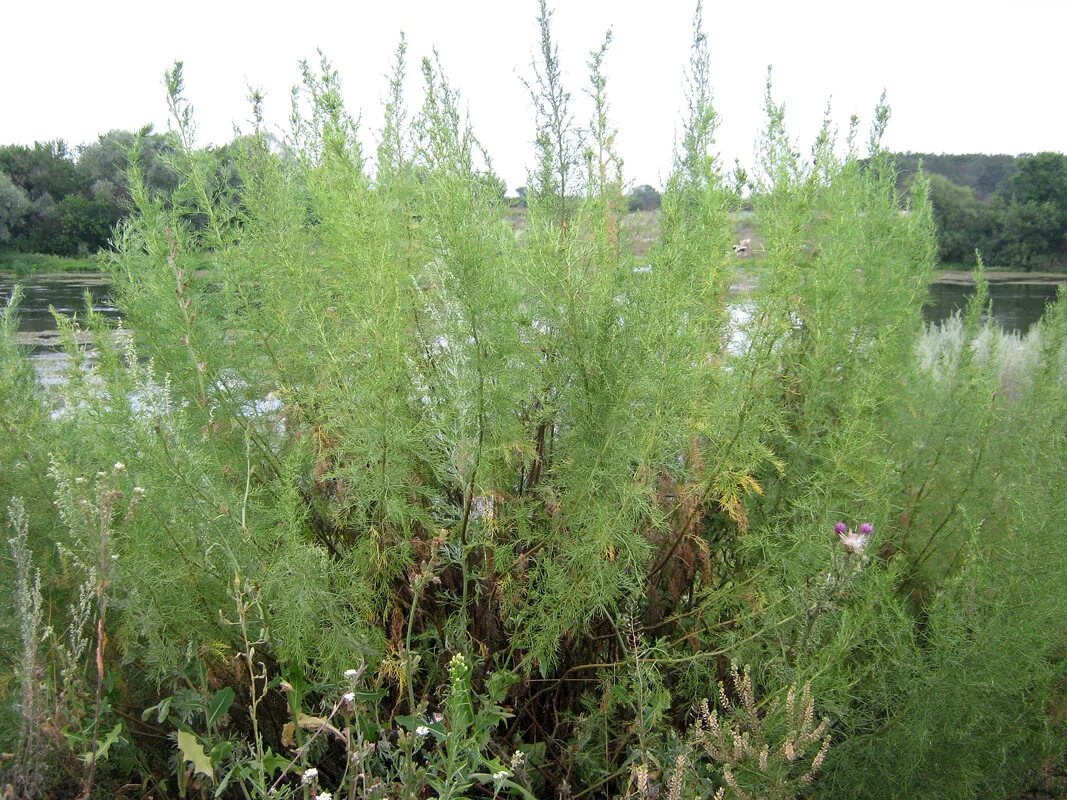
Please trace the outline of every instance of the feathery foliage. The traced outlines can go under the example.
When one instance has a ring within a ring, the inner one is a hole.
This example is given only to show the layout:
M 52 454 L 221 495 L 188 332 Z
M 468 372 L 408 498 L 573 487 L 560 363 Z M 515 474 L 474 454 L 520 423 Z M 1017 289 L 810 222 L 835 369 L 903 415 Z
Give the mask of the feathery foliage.
M 807 161 L 798 154 L 769 81 L 760 168 L 749 190 L 764 250 L 758 285 L 739 312 L 730 299 L 741 175 L 725 175 L 716 155 L 708 44 L 698 4 L 687 76 L 688 111 L 662 200 L 660 239 L 640 262 L 620 225 L 625 183 L 609 111 L 609 34 L 589 58 L 591 124 L 578 130 L 544 1 L 531 91 L 537 127 L 526 228 L 512 232 L 490 165 L 436 56 L 421 61 L 422 105 L 403 97 L 407 47 L 401 39 L 391 70 L 377 149 L 367 153 L 331 62 L 303 63 L 285 146 L 266 136 L 253 92 L 254 129 L 235 150 L 236 180 L 223 179 L 200 153 L 178 63 L 166 78 L 177 143 L 168 164 L 180 182 L 168 200 L 147 186 L 134 141 L 128 185 L 135 212 L 117 229 L 109 263 L 124 324 L 118 332 L 93 313 L 60 321 L 71 368 L 55 395 L 43 396 L 14 341 L 16 298 L 7 303 L 0 342 L 1 490 L 26 502 L 19 516 L 18 617 L 41 625 L 26 588 L 32 556 L 54 630 L 39 653 L 45 688 L 23 712 L 59 735 L 49 751 L 86 796 L 138 774 L 158 796 L 471 796 L 668 796 L 1003 797 L 1054 744 L 1049 708 L 1063 672 L 1065 554 L 1057 524 L 1067 491 L 1061 453 L 1067 319 L 1062 302 L 1051 309 L 1024 357 L 982 319 L 982 294 L 958 322 L 924 332 L 920 314 L 936 253 L 931 211 L 921 175 L 903 206 L 892 158 L 881 144 L 890 111 L 882 98 L 862 155 L 855 121 L 842 148 L 828 118 Z M 22 758 L 7 780 L 34 782 Z

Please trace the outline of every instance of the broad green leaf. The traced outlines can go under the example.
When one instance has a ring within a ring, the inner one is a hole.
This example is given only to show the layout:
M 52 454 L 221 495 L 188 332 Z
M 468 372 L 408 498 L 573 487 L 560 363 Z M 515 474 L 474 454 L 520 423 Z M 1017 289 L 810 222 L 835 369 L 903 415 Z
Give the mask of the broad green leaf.
M 203 747 L 193 734 L 185 731 L 177 731 L 177 743 L 184 762 L 192 763 L 195 771 L 214 780 L 214 774 L 211 762 Z
M 269 748 L 265 754 L 263 760 L 263 765 L 264 769 L 269 776 L 273 777 L 277 771 L 286 769 L 292 763 L 292 759 L 274 753 Z

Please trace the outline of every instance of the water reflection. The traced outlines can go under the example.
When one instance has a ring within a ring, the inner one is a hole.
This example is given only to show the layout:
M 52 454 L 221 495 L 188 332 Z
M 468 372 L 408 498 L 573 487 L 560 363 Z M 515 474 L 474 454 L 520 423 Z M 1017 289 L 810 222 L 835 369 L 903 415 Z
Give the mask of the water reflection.
M 16 279 L 13 273 L 0 273 L 0 298 L 6 298 L 17 281 L 23 288 L 24 297 L 20 313 L 19 342 L 29 347 L 44 381 L 49 383 L 62 368 L 64 356 L 58 352 L 59 337 L 49 306 L 64 314 L 82 313 L 85 308 L 84 295 L 88 292 L 97 311 L 117 319 L 120 311 L 110 302 L 107 276 L 92 273 L 38 274 Z M 993 273 L 989 277 L 993 316 L 1005 330 L 1024 333 L 1041 318 L 1047 304 L 1055 299 L 1057 286 L 1067 282 L 1067 276 L 1032 276 L 1024 274 Z M 965 305 L 974 288 L 969 273 L 946 273 L 930 287 L 931 304 L 924 309 L 924 317 L 931 322 L 941 321 Z M 753 287 L 758 276 L 748 276 L 747 280 L 731 290 L 732 315 L 737 328 L 749 313 L 743 298 Z
M 1015 280 L 992 280 L 989 285 L 993 317 L 1004 330 L 1024 334 L 1039 321 L 1047 304 L 1055 300 L 1058 285 L 1067 281 L 1067 275 L 1064 280 L 1054 279 L 1021 281 Z M 931 304 L 924 309 L 924 315 L 928 322 L 940 322 L 957 310 L 964 308 L 973 291 L 973 282 L 952 280 L 935 282 L 930 288 Z
M 31 347 L 35 357 L 55 350 L 59 345 L 58 331 L 50 307 L 65 315 L 82 314 L 85 310 L 85 293 L 89 292 L 94 309 L 107 316 L 117 318 L 120 311 L 110 302 L 109 295 L 110 284 L 106 276 L 89 273 L 38 274 L 18 278 L 11 272 L 0 272 L 0 296 L 5 303 L 16 283 L 22 287 L 23 298 L 19 311 L 19 340 L 21 344 Z

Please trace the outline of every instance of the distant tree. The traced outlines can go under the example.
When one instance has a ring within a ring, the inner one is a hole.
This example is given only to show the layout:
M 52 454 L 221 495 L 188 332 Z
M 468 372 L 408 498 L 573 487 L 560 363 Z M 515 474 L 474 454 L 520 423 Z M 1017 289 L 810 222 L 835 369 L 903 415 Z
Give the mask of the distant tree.
M 59 205 L 66 197 L 88 194 L 90 182 L 78 172 L 71 152 L 61 139 L 50 142 L 37 142 L 33 146 L 13 145 L 0 147 L 0 171 L 5 172 L 13 183 L 21 189 L 29 199 L 31 206 L 12 229 L 10 243 L 17 250 L 62 254 L 70 252 L 66 244 L 60 244 L 61 232 Z
M 90 198 L 80 194 L 71 194 L 62 199 L 56 206 L 55 212 L 58 229 L 49 251 L 59 255 L 82 255 L 94 253 L 107 246 L 113 227 L 122 216 L 121 210 L 113 202 L 97 198 Z
M 1015 253 L 1017 258 L 1024 259 L 1024 265 L 1028 270 L 1041 261 L 1051 265 L 1064 254 L 1067 243 L 1067 156 L 1052 151 L 1019 157 L 1018 170 L 1004 187 L 1002 193 L 1006 201 L 1002 208 L 996 231 L 1005 253 Z
M 16 249 L 27 252 L 56 253 L 54 245 L 59 235 L 59 221 L 56 201 L 50 193 L 46 192 L 31 201 L 31 208 L 15 231 L 12 243 Z
M 991 209 L 987 243 L 983 250 L 986 260 L 991 264 L 1028 270 L 1054 266 L 1064 243 L 1064 230 L 1062 214 L 1052 202 L 1020 202 L 1016 199 L 1006 200 L 998 198 Z
M 503 199 L 506 197 L 507 187 L 506 182 L 500 177 L 490 170 L 482 173 L 483 181 L 493 196 Z
M 128 154 L 137 134 L 127 130 L 113 130 L 99 136 L 97 141 L 80 148 L 76 166 L 94 194 L 99 194 L 102 189 L 109 189 L 118 200 L 126 200 L 126 171 L 128 164 Z M 173 137 L 168 134 L 157 134 L 150 130 L 142 137 L 141 156 L 141 167 L 149 189 L 168 196 L 173 192 L 178 182 L 178 177 L 171 168 L 167 160 L 174 147 Z
M 939 257 L 946 262 L 974 263 L 974 249 L 981 250 L 987 263 L 1000 267 L 1030 270 L 1057 266 L 1067 262 L 1067 157 L 1057 152 L 1018 156 L 951 155 L 921 156 L 922 166 L 930 178 L 931 205 L 938 230 Z M 918 169 L 919 154 L 906 154 L 897 158 L 903 175 L 908 176 Z M 912 177 L 905 177 L 906 186 Z
M 1018 169 L 1016 157 L 1011 155 L 904 153 L 895 156 L 899 174 L 900 188 L 906 188 L 912 181 L 920 163 L 927 175 L 941 175 L 955 184 L 973 189 L 979 198 L 985 200 L 997 194 Z
M 1044 152 L 1029 156 L 1020 157 L 1018 171 L 1006 185 L 1006 193 L 1022 203 L 1050 203 L 1067 215 L 1067 155 L 1051 152 Z
M 938 233 L 938 252 L 941 260 L 947 262 L 974 263 L 974 250 L 982 247 L 988 213 L 986 206 L 969 187 L 961 186 L 938 174 L 929 175 L 930 197 Z
M 659 192 L 650 185 L 641 185 L 633 189 L 627 196 L 627 203 L 629 211 L 651 211 L 659 208 L 661 204 L 661 196 Z
M 90 182 L 78 173 L 72 154 L 63 140 L 56 140 L 51 142 L 37 142 L 33 146 L 11 145 L 0 147 L 0 171 L 5 172 L 14 183 L 25 191 L 32 201 L 46 194 L 57 198 L 88 189 Z
M 6 245 L 11 239 L 13 235 L 13 231 L 32 208 L 32 204 L 29 198 L 21 188 L 15 185 L 5 173 L 0 172 L 0 246 Z

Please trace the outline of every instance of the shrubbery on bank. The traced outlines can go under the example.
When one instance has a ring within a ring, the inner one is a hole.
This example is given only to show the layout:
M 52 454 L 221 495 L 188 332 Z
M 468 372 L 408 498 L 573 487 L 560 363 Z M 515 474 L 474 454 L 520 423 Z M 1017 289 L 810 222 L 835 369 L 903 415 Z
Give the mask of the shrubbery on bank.
M 424 101 L 411 109 L 401 92 L 406 50 L 398 48 L 377 152 L 363 153 L 330 63 L 307 65 L 287 158 L 254 130 L 234 161 L 240 181 L 222 180 L 195 144 L 179 67 L 168 77 L 178 139 L 172 200 L 150 189 L 136 157 L 128 179 L 134 210 L 108 259 L 129 334 L 96 336 L 94 360 L 78 348 L 75 328 L 106 332 L 96 315 L 64 323 L 72 365 L 56 399 L 42 394 L 13 337 L 17 301 L 7 304 L 0 341 L 0 494 L 8 504 L 13 613 L 5 617 L 4 778 L 23 796 L 109 796 L 132 783 L 158 797 L 553 797 L 1008 797 L 1055 747 L 1065 644 L 1064 436 L 1065 305 L 1050 308 L 1025 366 L 1007 372 L 982 320 L 982 294 L 939 345 L 921 344 L 921 308 L 936 256 L 930 204 L 921 186 L 901 208 L 892 157 L 880 146 L 889 110 L 880 104 L 863 151 L 855 127 L 840 158 L 828 123 L 809 163 L 796 155 L 769 87 L 754 212 L 763 229 L 766 271 L 743 324 L 732 322 L 726 299 L 735 264 L 732 221 L 741 199 L 716 160 L 706 44 L 697 13 L 688 82 L 690 107 L 662 203 L 660 239 L 638 263 L 618 223 L 624 202 L 599 48 L 590 59 L 594 114 L 580 148 L 543 4 L 536 155 L 522 234 L 510 228 L 454 89 L 433 61 L 423 61 Z

